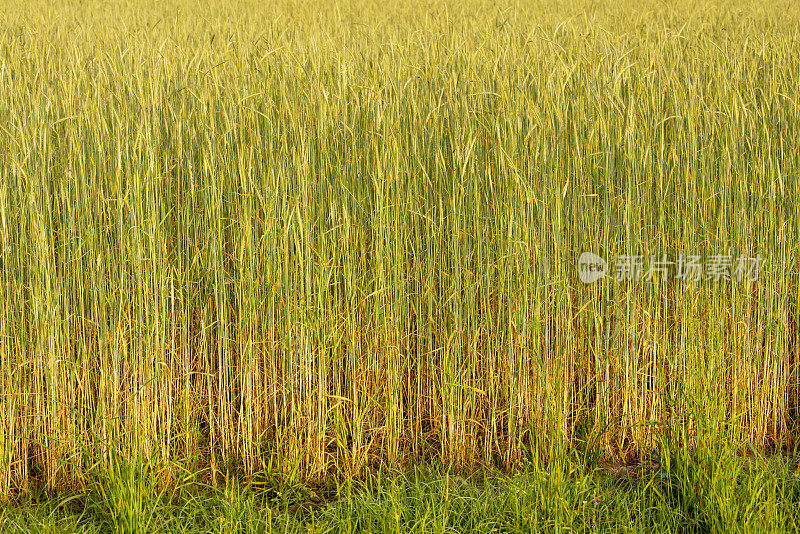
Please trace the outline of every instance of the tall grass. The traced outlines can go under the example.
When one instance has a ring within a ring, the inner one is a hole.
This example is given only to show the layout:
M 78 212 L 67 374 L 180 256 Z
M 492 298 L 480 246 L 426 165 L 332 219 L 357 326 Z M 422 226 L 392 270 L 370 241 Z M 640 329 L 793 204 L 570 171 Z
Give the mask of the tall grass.
M 467 1 L 302 3 L 212 2 L 210 6 L 140 0 L 120 3 L 58 1 L 29 9 L 3 2 L 0 16 L 0 492 L 18 491 L 41 479 L 51 488 L 84 485 L 89 463 L 82 451 L 97 450 L 112 465 L 117 452 L 150 451 L 146 463 L 161 468 L 177 463 L 217 477 L 268 471 L 303 480 L 431 459 L 457 469 L 516 463 L 532 451 L 549 451 L 554 442 L 596 444 L 597 456 L 614 461 L 631 459 L 656 445 L 653 421 L 680 421 L 689 402 L 701 404 L 714 421 L 737 421 L 735 440 L 768 450 L 793 441 L 798 413 L 798 255 L 800 208 L 800 16 L 796 4 L 762 2 L 576 3 Z M 767 259 L 756 282 L 601 281 L 585 286 L 577 279 L 576 260 L 584 250 L 612 259 L 620 254 L 759 254 Z

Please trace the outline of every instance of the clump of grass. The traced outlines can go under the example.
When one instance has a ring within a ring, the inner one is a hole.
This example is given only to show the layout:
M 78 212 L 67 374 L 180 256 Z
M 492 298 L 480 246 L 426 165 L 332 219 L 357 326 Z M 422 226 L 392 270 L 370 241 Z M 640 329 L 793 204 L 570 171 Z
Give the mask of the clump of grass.
M 111 454 L 107 465 L 96 465 L 89 469 L 90 479 L 89 489 L 90 494 L 87 512 L 95 518 L 105 531 L 129 534 L 142 534 L 158 531 L 159 521 L 157 512 L 165 496 L 165 490 L 160 482 L 157 472 L 147 468 L 145 464 L 138 459 L 125 458 L 119 454 Z

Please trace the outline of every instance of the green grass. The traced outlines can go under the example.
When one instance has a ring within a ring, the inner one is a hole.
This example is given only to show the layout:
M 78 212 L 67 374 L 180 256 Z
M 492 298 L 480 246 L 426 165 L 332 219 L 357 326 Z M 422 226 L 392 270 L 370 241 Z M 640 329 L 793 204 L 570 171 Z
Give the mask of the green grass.
M 373 480 L 368 496 L 324 506 L 310 524 L 345 530 L 357 521 L 374 529 L 413 529 L 418 511 L 433 525 L 512 529 L 586 527 L 583 503 L 595 483 L 595 466 L 639 460 L 669 450 L 651 484 L 638 485 L 633 498 L 601 481 L 619 503 L 612 522 L 633 526 L 657 520 L 671 530 L 740 524 L 765 515 L 779 529 L 793 525 L 794 482 L 783 475 L 744 473 L 745 454 L 792 451 L 797 437 L 800 202 L 800 13 L 796 1 L 592 2 L 449 0 L 296 2 L 213 2 L 201 7 L 184 1 L 58 2 L 0 2 L 0 495 L 5 498 L 87 491 L 107 496 L 90 506 L 89 530 L 111 524 L 132 532 L 163 524 L 157 502 L 189 483 L 225 488 L 234 479 L 253 481 L 279 495 L 351 480 Z M 575 262 L 584 250 L 612 259 L 621 254 L 742 254 L 767 258 L 757 282 L 691 282 L 579 283 Z M 373 474 L 428 464 L 452 473 L 551 468 L 562 455 L 566 466 L 562 478 L 498 482 L 519 511 L 509 512 L 464 486 L 450 509 L 442 479 L 413 483 L 407 500 Z M 290 518 L 266 519 L 238 497 L 220 509 L 268 527 Z M 726 445 L 691 458 L 709 428 L 727 431 Z M 381 515 L 395 498 L 398 517 Z
M 721 533 L 796 532 L 800 525 L 800 455 L 737 454 L 734 428 L 717 426 L 697 412 L 680 425 L 658 428 L 656 443 L 642 464 L 623 469 L 587 465 L 575 451 L 552 439 L 546 462 L 539 455 L 505 473 L 483 469 L 464 476 L 436 466 L 418 466 L 407 471 L 377 470 L 361 478 L 348 478 L 312 485 L 292 484 L 286 480 L 255 478 L 243 483 L 232 478 L 219 488 L 200 482 L 197 473 L 185 473 L 179 482 L 163 486 L 161 473 L 137 461 L 114 457 L 106 469 L 91 469 L 85 491 L 56 493 L 45 491 L 5 502 L 0 509 L 0 529 L 4 532 L 190 533 L 337 532 L 359 533 L 498 532 L 628 532 Z M 686 443 L 691 432 L 694 444 Z
M 408 472 L 379 472 L 364 479 L 316 489 L 313 499 L 296 494 L 279 496 L 251 486 L 237 489 L 215 490 L 207 486 L 187 484 L 172 496 L 138 493 L 136 499 L 148 502 L 137 514 L 138 521 L 130 522 L 130 489 L 113 492 L 120 487 L 112 483 L 100 491 L 76 495 L 69 498 L 18 502 L 0 510 L 0 528 L 5 532 L 58 532 L 177 533 L 346 532 L 350 533 L 505 532 L 651 532 L 654 528 L 667 533 L 796 532 L 800 525 L 800 480 L 791 464 L 782 460 L 757 457 L 746 461 L 735 456 L 713 456 L 725 448 L 724 443 L 708 444 L 687 455 L 684 448 L 676 448 L 670 463 L 620 476 L 601 469 L 587 469 L 563 458 L 546 466 L 529 464 L 515 474 L 479 473 L 466 478 L 443 471 L 419 468 Z

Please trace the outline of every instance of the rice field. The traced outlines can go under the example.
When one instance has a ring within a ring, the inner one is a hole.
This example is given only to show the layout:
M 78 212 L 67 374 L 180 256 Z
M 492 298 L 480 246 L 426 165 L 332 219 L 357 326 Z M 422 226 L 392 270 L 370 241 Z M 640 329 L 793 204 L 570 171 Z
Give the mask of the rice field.
M 732 451 L 770 454 L 793 450 L 800 420 L 798 248 L 800 244 L 800 5 L 786 1 L 612 1 L 366 0 L 189 3 L 183 0 L 67 1 L 0 2 L 0 496 L 85 489 L 98 468 L 132 457 L 169 487 L 191 471 L 210 483 L 271 477 L 311 484 L 431 463 L 458 472 L 513 469 L 575 450 L 592 466 L 643 462 L 658 448 L 664 428 L 684 428 L 684 447 L 695 447 L 702 424 L 725 429 Z M 664 269 L 648 276 L 581 282 L 577 258 L 585 251 L 606 259 L 667 257 L 698 256 L 706 263 L 728 258 L 730 270 L 687 281 Z M 737 258 L 763 258 L 757 277 L 739 277 Z

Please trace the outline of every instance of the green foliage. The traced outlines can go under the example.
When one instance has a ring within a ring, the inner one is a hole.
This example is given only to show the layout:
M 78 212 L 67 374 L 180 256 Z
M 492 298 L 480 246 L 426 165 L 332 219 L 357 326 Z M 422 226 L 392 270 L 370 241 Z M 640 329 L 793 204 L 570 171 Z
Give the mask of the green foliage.
M 158 528 L 158 519 L 155 512 L 164 495 L 164 490 L 159 488 L 159 477 L 151 469 L 147 469 L 139 459 L 127 459 L 116 453 L 112 453 L 106 465 L 98 464 L 90 469 L 91 482 L 89 486 L 91 490 L 91 496 L 88 508 L 90 514 L 96 517 L 99 524 L 103 525 L 104 530 L 121 534 L 139 534 L 156 532 Z

